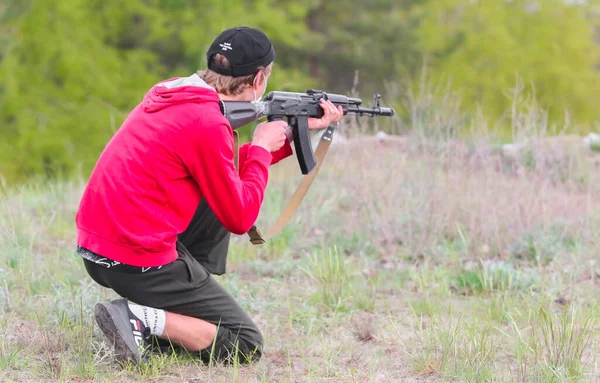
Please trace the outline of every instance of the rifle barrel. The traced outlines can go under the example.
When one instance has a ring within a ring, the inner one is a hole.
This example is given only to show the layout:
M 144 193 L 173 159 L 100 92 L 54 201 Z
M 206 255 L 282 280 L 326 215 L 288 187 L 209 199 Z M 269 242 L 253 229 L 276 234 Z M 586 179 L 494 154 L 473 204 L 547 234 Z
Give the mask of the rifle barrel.
M 358 106 L 359 107 L 352 106 L 348 106 L 347 110 L 349 114 L 350 113 L 357 114 L 361 116 L 365 115 L 370 116 L 394 116 L 395 112 L 393 108 L 379 107 L 375 108 L 371 108 Z

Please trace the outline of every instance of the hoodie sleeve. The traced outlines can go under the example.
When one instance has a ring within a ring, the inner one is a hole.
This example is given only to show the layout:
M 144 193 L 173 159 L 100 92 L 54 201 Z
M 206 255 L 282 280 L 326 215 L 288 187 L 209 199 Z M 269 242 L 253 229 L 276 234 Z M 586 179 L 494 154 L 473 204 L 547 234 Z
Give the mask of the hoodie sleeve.
M 199 185 L 201 193 L 219 220 L 229 232 L 240 235 L 246 233 L 256 221 L 264 198 L 264 194 L 268 179 L 268 168 L 273 158 L 270 152 L 261 147 L 251 145 L 244 149 L 245 155 L 243 163 L 239 160 L 239 176 L 234 165 L 233 134 L 229 126 L 223 123 L 204 124 L 201 129 L 196 129 L 194 140 L 183 153 L 183 160 L 192 176 Z
M 274 165 L 293 154 L 290 141 L 286 139 L 286 143 L 282 147 L 276 151 L 271 153 L 272 159 L 270 165 Z M 238 161 L 240 170 L 241 169 L 246 160 L 249 148 L 252 146 L 250 142 L 239 147 L 239 154 Z

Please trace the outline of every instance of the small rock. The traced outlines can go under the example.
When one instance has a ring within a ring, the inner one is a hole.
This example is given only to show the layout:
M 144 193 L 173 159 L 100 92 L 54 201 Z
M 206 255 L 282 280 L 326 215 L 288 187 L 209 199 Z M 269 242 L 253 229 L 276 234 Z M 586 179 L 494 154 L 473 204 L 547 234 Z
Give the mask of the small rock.
M 313 235 L 314 235 L 319 237 L 324 235 L 327 233 L 323 230 L 318 228 L 314 228 L 313 231 Z
M 592 150 L 595 148 L 600 148 L 600 135 L 595 133 L 590 133 L 583 139 L 584 145 L 587 149 Z
M 502 154 L 508 157 L 516 157 L 519 153 L 519 152 L 525 148 L 525 144 L 506 144 L 502 146 Z
M 391 270 L 395 268 L 395 262 L 392 260 L 387 259 L 383 258 L 379 262 L 383 269 Z
M 369 278 L 373 277 L 377 275 L 377 270 L 368 268 L 366 268 L 362 270 L 362 274 Z
M 564 306 L 565 305 L 569 303 L 568 299 L 562 296 L 559 296 L 555 301 L 555 303 L 559 304 Z

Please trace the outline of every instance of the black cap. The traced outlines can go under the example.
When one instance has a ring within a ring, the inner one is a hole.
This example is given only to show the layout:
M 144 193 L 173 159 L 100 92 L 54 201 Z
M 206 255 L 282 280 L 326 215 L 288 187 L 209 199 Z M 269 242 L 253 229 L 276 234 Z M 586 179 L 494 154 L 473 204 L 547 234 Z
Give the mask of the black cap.
M 265 34 L 257 29 L 246 27 L 235 27 L 223 31 L 212 43 L 207 53 L 207 65 L 208 69 L 220 74 L 228 76 L 237 77 L 249 75 L 257 72 L 261 66 L 265 67 L 274 61 L 275 55 L 274 48 L 271 42 Z M 225 68 L 215 65 L 212 58 L 217 53 L 224 55 L 230 62 L 232 68 Z

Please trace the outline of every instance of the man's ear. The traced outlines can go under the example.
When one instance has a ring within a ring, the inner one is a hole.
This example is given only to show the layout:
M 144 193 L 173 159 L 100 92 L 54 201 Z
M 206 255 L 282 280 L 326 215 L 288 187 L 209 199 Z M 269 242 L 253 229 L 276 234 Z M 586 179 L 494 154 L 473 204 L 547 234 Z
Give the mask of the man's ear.
M 264 69 L 263 71 L 262 69 L 258 71 L 253 82 L 252 88 L 255 90 L 258 90 L 258 87 L 262 84 L 263 84 L 265 79 L 264 76 Z

